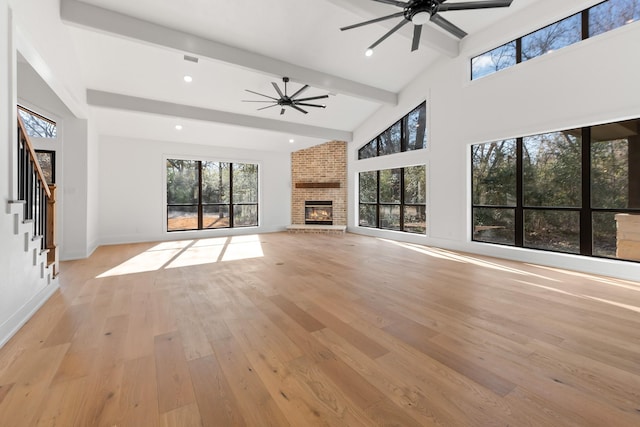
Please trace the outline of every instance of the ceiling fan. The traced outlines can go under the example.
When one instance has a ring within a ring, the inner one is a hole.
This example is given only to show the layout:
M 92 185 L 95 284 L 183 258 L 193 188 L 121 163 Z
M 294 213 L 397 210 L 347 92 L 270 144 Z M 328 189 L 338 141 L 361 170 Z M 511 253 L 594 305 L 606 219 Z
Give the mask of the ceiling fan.
M 284 93 L 275 82 L 271 82 L 279 97 L 277 98 L 259 93 L 251 90 L 245 89 L 248 92 L 271 99 L 269 101 L 265 100 L 243 100 L 242 102 L 269 103 L 273 104 L 257 109 L 262 110 L 280 105 L 282 107 L 280 113 L 281 115 L 285 113 L 285 107 L 290 107 L 305 114 L 309 112 L 299 106 L 325 108 L 326 105 L 308 103 L 307 101 L 309 101 L 327 98 L 330 95 L 322 95 L 303 98 L 296 98 L 310 86 L 306 84 L 289 97 L 288 93 L 287 84 L 290 79 L 287 77 L 283 77 L 284 87 Z
M 397 17 L 402 17 L 402 20 L 394 27 L 369 47 L 366 52 L 367 57 L 373 53 L 373 49 L 395 32 L 411 21 L 414 25 L 413 39 L 411 51 L 417 50 L 419 46 L 421 33 L 423 25 L 430 21 L 460 39 L 466 36 L 466 32 L 441 16 L 438 12 L 480 9 L 505 7 L 509 7 L 513 0 L 493 0 L 471 1 L 443 4 L 448 0 L 411 0 L 407 1 L 389 0 L 372 0 L 374 1 L 400 7 L 403 11 L 341 28 L 342 31 L 351 29 Z

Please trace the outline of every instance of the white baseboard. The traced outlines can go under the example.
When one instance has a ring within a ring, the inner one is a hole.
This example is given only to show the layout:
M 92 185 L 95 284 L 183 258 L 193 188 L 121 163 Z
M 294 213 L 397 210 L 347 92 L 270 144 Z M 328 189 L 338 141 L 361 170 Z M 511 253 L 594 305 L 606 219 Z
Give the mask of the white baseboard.
M 50 284 L 46 286 L 19 309 L 8 319 L 0 327 L 0 349 L 4 346 L 51 296 L 59 289 L 59 285 L 57 279 Z

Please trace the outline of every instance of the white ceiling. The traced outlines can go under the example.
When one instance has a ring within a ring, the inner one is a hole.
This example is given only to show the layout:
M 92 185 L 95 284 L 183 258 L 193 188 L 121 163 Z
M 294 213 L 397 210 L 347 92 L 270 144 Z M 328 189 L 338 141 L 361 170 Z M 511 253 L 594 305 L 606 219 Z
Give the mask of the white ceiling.
M 393 103 L 399 91 L 437 60 L 457 55 L 458 40 L 430 24 L 425 24 L 419 51 L 410 52 L 412 31 L 409 25 L 380 44 L 372 57 L 364 57 L 365 49 L 398 22 L 400 18 L 343 32 L 340 27 L 401 11 L 396 7 L 368 0 L 62 0 L 61 16 L 68 25 L 79 57 L 84 84 L 90 92 L 88 99 L 101 134 L 283 151 L 295 150 L 332 139 L 350 139 L 352 131 L 384 103 Z M 307 116 L 289 108 L 283 116 L 278 107 L 260 111 L 255 110 L 268 104 L 246 103 L 241 100 L 260 100 L 259 96 L 247 93 L 245 88 L 275 97 L 271 81 L 281 85 L 284 75 L 291 77 L 289 94 L 308 82 L 311 86 L 304 96 L 330 94 L 324 109 L 309 108 Z M 445 17 L 472 35 L 534 0 L 515 0 L 510 8 L 442 13 Z M 197 64 L 184 60 L 184 54 L 199 57 Z M 182 81 L 185 73 L 194 77 L 192 84 Z M 179 133 L 173 128 L 179 123 L 184 127 Z

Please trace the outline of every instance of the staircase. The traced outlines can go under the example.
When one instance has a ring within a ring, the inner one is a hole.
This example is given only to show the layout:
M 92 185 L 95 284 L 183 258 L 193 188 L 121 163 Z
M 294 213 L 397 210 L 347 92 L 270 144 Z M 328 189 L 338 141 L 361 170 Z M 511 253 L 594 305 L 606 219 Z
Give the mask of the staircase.
M 25 201 L 20 200 L 18 201 L 10 201 L 8 204 L 8 214 L 12 215 L 14 219 L 14 234 L 23 237 L 23 246 L 24 252 L 29 254 L 29 262 L 38 272 L 39 278 L 43 280 L 45 285 L 49 285 L 57 278 L 58 272 L 57 260 L 51 263 L 49 261 L 49 249 L 42 249 L 42 242 L 45 236 L 39 235 L 34 235 L 34 231 L 33 220 L 24 220 L 24 209 Z
M 18 194 L 19 200 L 8 202 L 8 213 L 14 217 L 14 234 L 24 238 L 24 250 L 32 261 L 34 268 L 38 269 L 40 278 L 48 285 L 58 277 L 58 250 L 55 243 L 56 208 L 55 204 L 56 186 L 47 184 L 39 164 L 32 145 L 21 118 L 18 115 Z

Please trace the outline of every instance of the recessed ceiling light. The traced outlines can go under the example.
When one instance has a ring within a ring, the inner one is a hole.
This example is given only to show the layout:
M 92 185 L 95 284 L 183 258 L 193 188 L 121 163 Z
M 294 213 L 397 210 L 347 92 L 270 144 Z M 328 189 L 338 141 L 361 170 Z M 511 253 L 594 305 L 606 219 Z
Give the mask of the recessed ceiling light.
M 369 57 L 373 55 L 373 49 L 370 48 L 365 51 L 365 56 Z
M 178 124 L 179 125 L 175 125 L 175 129 L 178 130 L 182 130 L 183 128 L 183 126 Z
M 295 142 L 294 139 L 289 139 L 289 143 L 294 143 Z
M 192 76 L 188 75 L 185 75 L 183 78 L 185 82 L 189 83 L 193 81 L 193 80 Z

